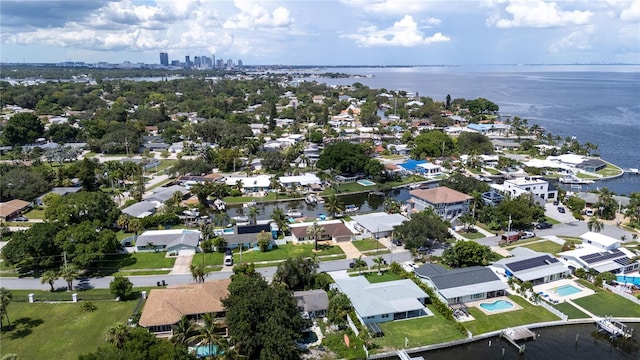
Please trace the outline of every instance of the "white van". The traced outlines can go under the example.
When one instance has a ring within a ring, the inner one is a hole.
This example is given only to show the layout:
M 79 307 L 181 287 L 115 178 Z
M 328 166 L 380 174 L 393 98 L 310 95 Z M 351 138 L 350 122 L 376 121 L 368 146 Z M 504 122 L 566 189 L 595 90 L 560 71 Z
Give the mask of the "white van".
M 226 255 L 224 258 L 224 265 L 227 266 L 232 266 L 233 264 L 233 256 L 231 255 Z

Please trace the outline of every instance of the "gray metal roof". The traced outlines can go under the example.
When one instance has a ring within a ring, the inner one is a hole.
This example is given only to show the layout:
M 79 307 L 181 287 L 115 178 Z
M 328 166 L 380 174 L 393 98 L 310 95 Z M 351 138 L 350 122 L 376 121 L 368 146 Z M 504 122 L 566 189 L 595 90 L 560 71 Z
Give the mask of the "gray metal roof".
M 299 291 L 294 292 L 294 296 L 298 301 L 299 306 L 303 307 L 304 311 L 320 311 L 328 309 L 329 300 L 326 291 L 319 289 L 315 289 L 317 290 Z
M 173 185 L 168 187 L 162 187 L 154 190 L 153 194 L 145 198 L 144 200 L 153 201 L 157 201 L 161 203 L 165 203 L 168 200 L 172 198 L 173 194 L 177 191 L 181 192 L 184 196 L 190 192 L 184 186 L 178 185 Z
M 140 248 L 146 246 L 150 243 L 152 243 L 157 246 L 165 246 L 168 248 L 181 244 L 196 248 L 200 238 L 200 232 L 196 230 L 191 230 L 177 229 L 175 230 L 155 230 L 147 231 L 140 235 L 136 240 L 136 246 Z
M 494 281 L 484 282 L 476 284 L 464 286 L 453 287 L 442 289 L 438 288 L 438 292 L 447 299 L 452 299 L 458 297 L 470 296 L 470 295 L 502 290 L 506 290 L 509 286 L 497 278 Z
M 441 291 L 444 289 L 455 288 L 470 286 L 476 287 L 483 283 L 488 283 L 501 280 L 497 276 L 491 269 L 479 266 L 455 269 L 442 273 L 436 273 L 433 271 L 434 267 L 425 267 L 430 264 L 425 264 L 414 271 L 420 276 L 429 278 L 436 287 Z
M 405 221 L 408 221 L 408 218 L 400 214 L 390 214 L 383 212 L 377 212 L 361 215 L 351 216 L 352 220 L 356 222 L 370 232 L 374 233 L 381 232 L 387 232 L 392 231 L 394 227 L 401 224 Z
M 133 204 L 123 209 L 122 212 L 123 213 L 133 217 L 140 218 L 148 216 L 155 212 L 155 204 L 149 201 L 143 200 L 143 201 Z
M 357 277 L 343 278 L 335 279 L 336 284 L 343 293 L 345 293 L 352 303 L 356 312 L 363 318 L 371 316 L 424 309 L 426 307 L 417 299 L 426 298 L 429 296 L 412 281 L 408 279 L 370 284 L 362 275 Z

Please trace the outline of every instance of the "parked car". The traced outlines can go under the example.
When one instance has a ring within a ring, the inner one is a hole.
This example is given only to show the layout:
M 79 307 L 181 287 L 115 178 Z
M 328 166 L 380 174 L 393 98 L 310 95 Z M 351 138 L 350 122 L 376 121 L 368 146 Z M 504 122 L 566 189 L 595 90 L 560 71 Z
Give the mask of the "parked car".
M 527 239 L 535 237 L 537 235 L 533 232 L 525 231 L 526 232 L 522 232 L 521 236 L 520 234 L 520 239 Z
M 563 213 L 565 213 L 565 208 L 560 206 L 558 207 L 557 208 L 558 212 Z
M 233 256 L 231 255 L 225 255 L 224 261 L 224 265 L 227 266 L 232 266 L 233 264 Z
M 420 253 L 425 254 L 430 252 L 430 248 L 426 246 L 422 246 L 418 248 L 417 247 L 417 252 Z
M 13 221 L 20 222 L 28 222 L 29 220 L 28 218 L 23 216 L 21 216 L 14 218 Z
M 551 224 L 547 222 L 542 222 L 535 225 L 536 230 L 537 229 L 547 229 L 552 227 L 552 224 Z
M 393 239 L 392 241 L 391 239 L 391 243 L 396 246 L 402 246 L 402 242 L 401 241 L 397 239 Z
M 559 201 L 557 200 L 556 199 L 553 203 L 554 206 L 558 206 L 559 205 Z

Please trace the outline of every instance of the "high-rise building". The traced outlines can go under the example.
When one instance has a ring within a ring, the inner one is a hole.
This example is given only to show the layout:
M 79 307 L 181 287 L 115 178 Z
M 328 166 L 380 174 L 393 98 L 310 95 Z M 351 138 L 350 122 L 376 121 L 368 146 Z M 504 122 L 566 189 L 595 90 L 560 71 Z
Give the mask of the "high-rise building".
M 233 69 L 234 67 L 234 63 L 232 59 L 228 59 L 227 62 L 227 68 L 229 69 Z
M 169 64 L 169 60 L 168 53 L 166 52 L 161 52 L 160 55 L 160 64 L 164 66 L 168 66 Z
M 190 56 L 188 55 L 186 56 L 185 57 L 185 66 L 186 68 L 190 68 L 192 64 L 190 58 Z
M 244 66 L 243 65 L 243 63 L 241 59 L 240 58 L 237 62 L 237 66 L 240 67 Z
M 212 60 L 211 65 L 212 63 L 212 68 L 215 68 L 216 66 L 216 61 L 215 54 L 212 54 Z

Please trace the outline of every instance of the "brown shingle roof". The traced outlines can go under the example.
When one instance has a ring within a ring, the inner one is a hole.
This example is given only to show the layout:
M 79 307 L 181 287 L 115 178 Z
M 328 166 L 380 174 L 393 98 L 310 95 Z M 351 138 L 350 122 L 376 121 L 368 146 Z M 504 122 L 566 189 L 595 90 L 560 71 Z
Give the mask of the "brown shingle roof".
M 30 205 L 30 202 L 22 200 L 15 199 L 4 203 L 0 203 L 0 217 L 5 218 L 14 215 L 18 213 Z
M 352 231 L 342 223 L 333 223 L 329 224 L 318 224 L 324 228 L 324 234 L 331 235 L 332 237 L 349 236 L 353 235 Z M 307 229 L 311 224 L 309 226 L 297 227 L 291 227 L 290 230 L 297 238 L 308 237 L 307 233 Z
M 220 312 L 225 311 L 221 301 L 228 296 L 228 286 L 231 279 L 221 279 L 198 284 L 177 285 L 164 289 L 152 289 L 147 299 L 139 321 L 140 325 L 147 327 L 165 325 L 171 325 L 177 323 L 183 315 L 191 315 Z
M 433 204 L 439 204 L 460 202 L 472 199 L 472 197 L 463 193 L 457 191 L 443 186 L 429 189 L 418 189 L 410 191 L 411 195 Z

